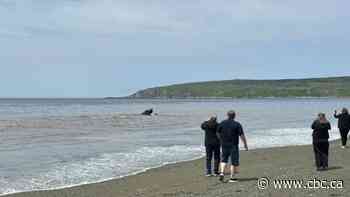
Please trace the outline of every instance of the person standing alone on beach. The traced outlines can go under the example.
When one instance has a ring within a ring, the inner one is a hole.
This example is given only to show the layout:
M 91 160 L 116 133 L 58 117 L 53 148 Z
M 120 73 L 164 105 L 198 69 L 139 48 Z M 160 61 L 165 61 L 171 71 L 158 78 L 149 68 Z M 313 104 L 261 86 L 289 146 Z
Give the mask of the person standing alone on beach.
M 222 150 L 222 161 L 220 171 L 220 181 L 224 181 L 224 174 L 226 166 L 231 157 L 231 178 L 229 182 L 237 182 L 235 175 L 239 173 L 239 136 L 244 144 L 245 149 L 248 151 L 248 147 L 246 139 L 241 125 L 239 122 L 235 121 L 236 115 L 235 111 L 230 111 L 227 113 L 228 119 L 219 124 L 217 133 L 218 132 L 220 139 Z
M 206 155 L 206 159 L 207 177 L 212 176 L 212 161 L 214 155 L 214 171 L 215 175 L 219 175 L 220 152 L 220 142 L 216 132 L 218 127 L 217 118 L 216 116 L 212 116 L 209 120 L 204 122 L 201 126 L 201 127 L 205 132 L 205 139 Z
M 344 108 L 343 107 L 341 115 L 340 113 L 339 115 L 336 110 L 334 116 L 337 120 L 338 118 L 338 127 L 341 135 L 342 147 L 342 148 L 346 149 L 348 134 L 350 130 L 350 115 L 348 111 L 348 109 Z
M 330 122 L 326 119 L 326 115 L 324 113 L 320 113 L 317 119 L 313 122 L 312 126 L 313 132 L 312 137 L 313 135 L 313 146 L 315 157 L 315 161 L 318 172 L 319 171 L 328 169 L 328 165 L 329 145 L 329 130 L 331 130 L 331 126 Z

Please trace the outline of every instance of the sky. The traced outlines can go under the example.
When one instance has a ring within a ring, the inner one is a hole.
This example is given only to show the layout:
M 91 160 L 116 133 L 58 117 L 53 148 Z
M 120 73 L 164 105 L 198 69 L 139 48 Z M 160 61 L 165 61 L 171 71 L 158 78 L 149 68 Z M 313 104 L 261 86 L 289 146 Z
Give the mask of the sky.
M 145 88 L 178 83 L 213 80 L 239 79 L 268 79 L 340 76 L 350 75 L 350 39 L 349 12 L 350 2 L 345 0 L 210 0 L 32 0 L 0 0 L 0 97 L 91 97 L 124 96 Z

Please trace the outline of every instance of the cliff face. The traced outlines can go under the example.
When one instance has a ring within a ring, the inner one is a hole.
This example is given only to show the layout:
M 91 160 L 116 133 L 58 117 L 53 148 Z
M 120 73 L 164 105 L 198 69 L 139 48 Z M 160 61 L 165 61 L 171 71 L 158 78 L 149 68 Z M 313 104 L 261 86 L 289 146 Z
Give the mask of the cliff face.
M 333 78 L 296 79 L 278 80 L 239 80 L 217 81 L 194 83 L 182 84 L 160 87 L 151 88 L 139 91 L 129 97 L 134 98 L 248 98 L 271 97 L 350 97 L 350 77 L 335 77 Z

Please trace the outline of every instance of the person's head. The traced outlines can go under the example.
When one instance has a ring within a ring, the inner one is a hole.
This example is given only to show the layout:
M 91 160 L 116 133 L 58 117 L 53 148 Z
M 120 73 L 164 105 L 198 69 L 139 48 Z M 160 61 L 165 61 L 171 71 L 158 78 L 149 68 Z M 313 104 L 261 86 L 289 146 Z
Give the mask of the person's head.
M 214 114 L 210 116 L 209 119 L 210 122 L 216 122 L 217 120 L 217 115 Z
M 233 119 L 231 120 L 235 119 L 236 115 L 236 112 L 233 110 L 229 110 L 231 111 L 228 111 L 227 115 L 229 119 Z
M 321 122 L 327 122 L 326 114 L 324 113 L 319 113 L 318 116 L 318 120 Z
M 347 108 L 343 108 L 342 111 L 343 114 L 349 114 L 349 112 Z

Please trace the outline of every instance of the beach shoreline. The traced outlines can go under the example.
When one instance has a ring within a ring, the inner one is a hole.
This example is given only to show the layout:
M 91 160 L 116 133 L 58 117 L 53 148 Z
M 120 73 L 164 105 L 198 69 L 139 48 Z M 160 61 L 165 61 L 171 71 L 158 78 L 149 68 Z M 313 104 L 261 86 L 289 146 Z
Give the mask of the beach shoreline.
M 237 196 L 312 196 L 315 194 L 318 196 L 329 196 L 329 191 L 335 196 L 346 196 L 347 190 L 346 183 L 350 182 L 350 175 L 345 173 L 348 168 L 350 161 L 346 156 L 349 150 L 343 150 L 339 148 L 339 141 L 331 142 L 330 161 L 331 170 L 320 173 L 315 171 L 312 147 L 309 145 L 258 149 L 247 152 L 243 151 L 241 153 L 242 166 L 239 178 L 240 182 L 236 184 L 220 183 L 216 177 L 208 178 L 204 176 L 204 158 L 187 161 L 171 164 L 156 168 L 152 168 L 138 174 L 96 183 L 77 186 L 61 189 L 27 192 L 4 195 L 6 197 L 64 197 L 68 196 L 81 197 L 112 197 L 142 196 L 146 197 L 161 196 L 161 197 L 168 196 L 228 196 L 234 194 Z M 312 177 L 319 179 L 338 179 L 344 182 L 346 188 L 334 190 L 292 190 L 293 194 L 287 191 L 270 189 L 260 191 L 257 186 L 258 179 L 266 177 L 272 180 L 278 178 L 309 179 Z

